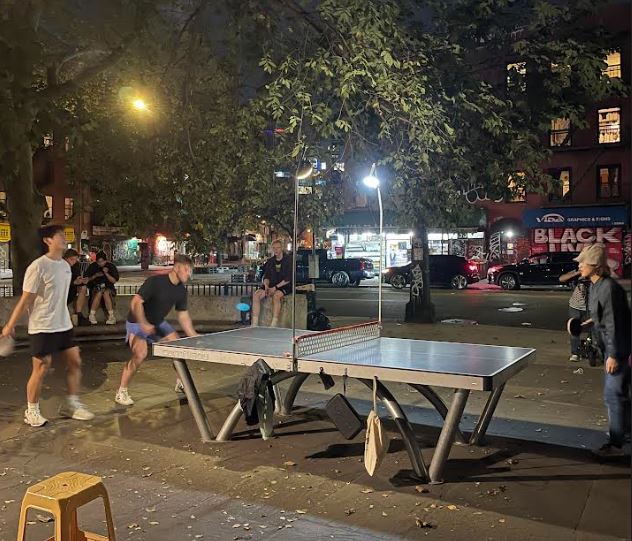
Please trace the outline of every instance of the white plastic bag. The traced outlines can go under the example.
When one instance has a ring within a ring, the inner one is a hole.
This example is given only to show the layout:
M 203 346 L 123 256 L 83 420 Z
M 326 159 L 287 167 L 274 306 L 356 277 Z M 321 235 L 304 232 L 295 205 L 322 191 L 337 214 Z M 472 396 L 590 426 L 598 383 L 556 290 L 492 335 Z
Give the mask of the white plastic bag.
M 377 411 L 377 378 L 374 376 L 373 387 L 373 409 L 369 414 L 367 418 L 367 423 L 364 458 L 364 464 L 369 475 L 373 476 L 387 452 L 389 444 L 388 438 L 385 431 L 382 426 Z

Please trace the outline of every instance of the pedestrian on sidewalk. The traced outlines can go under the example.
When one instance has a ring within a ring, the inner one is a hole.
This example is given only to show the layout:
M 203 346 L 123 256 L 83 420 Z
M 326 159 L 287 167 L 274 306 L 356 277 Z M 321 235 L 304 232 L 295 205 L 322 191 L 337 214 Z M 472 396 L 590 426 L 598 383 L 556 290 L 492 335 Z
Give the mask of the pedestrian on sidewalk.
M 63 226 L 51 225 L 40 229 L 43 255 L 31 263 L 26 270 L 23 285 L 23 293 L 2 331 L 2 338 L 12 336 L 16 325 L 23 314 L 28 311 L 28 331 L 32 360 L 32 372 L 27 384 L 27 408 L 24 414 L 24 422 L 33 427 L 40 427 L 47 423 L 47 419 L 41 415 L 39 402 L 43 381 L 52 361 L 52 356 L 59 356 L 65 361 L 67 370 L 66 374 L 68 397 L 58 410 L 62 416 L 79 420 L 90 420 L 95 417 L 80 401 L 78 396 L 81 380 L 81 359 L 79 349 L 74 343 L 73 326 L 67 305 L 67 301 L 71 278 L 71 268 L 62 257 L 67 246 Z
M 594 244 L 584 249 L 575 260 L 578 261 L 582 278 L 588 278 L 592 282 L 588 306 L 590 318 L 582 324 L 586 327 L 593 326 L 595 332 L 600 336 L 604 351 L 604 399 L 607 409 L 609 421 L 609 440 L 594 453 L 601 458 L 624 455 L 623 446 L 631 431 L 630 391 L 631 371 L 629 360 L 631 352 L 631 315 L 625 290 L 610 275 L 605 249 L 602 245 Z
M 68 296 L 67 303 L 71 309 L 71 319 L 74 326 L 85 325 L 88 321 L 82 312 L 87 301 L 87 279 L 82 276 L 79 260 L 79 253 L 75 250 L 71 248 L 66 250 L 63 257 L 71 268 L 71 282 Z
M 187 293 L 186 284 L 192 275 L 193 263 L 189 255 L 177 254 L 174 258 L 174 268 L 167 274 L 157 275 L 147 278 L 137 293 L 132 299 L 126 323 L 126 341 L 132 352 L 132 357 L 123 369 L 120 386 L 115 396 L 115 402 L 121 405 L 130 406 L 134 404 L 128 390 L 132 377 L 148 356 L 149 345 L 158 341 L 170 341 L 178 339 L 179 335 L 165 319 L 171 309 L 175 307 L 179 324 L 187 336 L 198 336 L 187 309 Z M 182 392 L 183 388 L 181 381 L 177 379 L 175 392 Z
M 106 321 L 106 325 L 112 325 L 116 324 L 116 318 L 114 312 L 114 298 L 116 295 L 115 283 L 119 280 L 119 273 L 117 268 L 114 264 L 107 260 L 107 254 L 103 251 L 99 251 L 96 255 L 96 260 L 88 268 L 85 273 L 90 294 L 90 303 L 89 320 L 92 325 L 97 325 L 96 313 L 102 302 L 104 303 L 108 314 Z
M 590 280 L 581 278 L 581 272 L 579 270 L 566 273 L 558 277 L 561 283 L 566 284 L 574 280 L 577 281 L 569 300 L 569 317 L 579 319 L 582 323 L 588 318 L 588 292 L 590 284 Z M 571 353 L 568 361 L 575 362 L 579 361 L 579 357 L 581 338 L 577 335 L 571 335 L 570 339 Z

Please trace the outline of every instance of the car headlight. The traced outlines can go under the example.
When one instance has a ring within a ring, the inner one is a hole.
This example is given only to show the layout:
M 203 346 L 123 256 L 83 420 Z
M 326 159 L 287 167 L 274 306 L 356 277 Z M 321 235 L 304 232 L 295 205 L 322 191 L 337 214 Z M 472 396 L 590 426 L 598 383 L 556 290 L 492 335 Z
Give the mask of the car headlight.
M 388 269 L 384 269 L 380 272 L 383 274 L 387 274 L 390 273 L 390 270 Z

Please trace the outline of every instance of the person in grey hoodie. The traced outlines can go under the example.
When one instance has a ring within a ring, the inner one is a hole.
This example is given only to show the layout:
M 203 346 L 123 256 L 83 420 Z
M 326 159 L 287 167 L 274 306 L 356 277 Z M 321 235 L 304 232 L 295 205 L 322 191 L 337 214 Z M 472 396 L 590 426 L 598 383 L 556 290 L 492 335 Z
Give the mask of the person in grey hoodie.
M 610 275 L 605 249 L 602 245 L 596 244 L 585 248 L 575 260 L 579 263 L 580 277 L 590 279 L 589 309 L 590 319 L 581 324 L 585 327 L 593 325 L 595 331 L 601 338 L 604 350 L 604 401 L 607 408 L 609 423 L 609 440 L 599 449 L 593 452 L 598 456 L 604 458 L 624 455 L 624 444 L 631 431 L 630 390 L 631 373 L 630 360 L 631 349 L 630 308 L 625 291 Z

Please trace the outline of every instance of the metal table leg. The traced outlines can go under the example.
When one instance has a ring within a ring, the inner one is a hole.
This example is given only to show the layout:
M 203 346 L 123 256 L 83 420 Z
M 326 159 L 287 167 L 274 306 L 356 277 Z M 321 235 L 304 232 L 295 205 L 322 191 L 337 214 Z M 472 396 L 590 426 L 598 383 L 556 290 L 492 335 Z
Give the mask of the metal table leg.
M 209 424 L 208 419 L 201 402 L 196 388 L 185 360 L 175 359 L 173 364 L 178 376 L 182 382 L 187 399 L 203 442 L 207 443 L 213 440 L 213 435 Z
M 399 404 L 387 388 L 378 380 L 377 392 L 377 396 L 381 399 L 398 428 L 410 459 L 413 470 L 416 476 L 425 481 L 429 478 L 428 471 L 424 462 L 419 445 L 416 439 L 412 428 L 404 412 Z M 370 388 L 373 388 L 373 381 L 362 379 L 360 381 Z
M 301 387 L 306 380 L 310 374 L 300 373 L 296 374 L 289 387 L 286 394 L 281 407 L 281 414 L 286 416 L 291 414 L 296 396 Z
M 455 437 L 455 433 L 461 419 L 470 391 L 465 389 L 456 389 L 454 396 L 446 417 L 431 462 L 429 471 L 429 475 L 431 483 L 441 483 L 443 470 L 446 463 Z
M 432 404 L 444 421 L 448 412 L 448 408 L 444 402 L 435 391 L 426 385 L 416 384 L 408 384 L 421 394 Z M 455 433 L 455 438 L 457 442 L 463 444 L 467 441 L 464 436 L 459 427 L 457 426 Z
M 504 383 L 492 391 L 490 395 L 475 427 L 471 435 L 469 443 L 472 445 L 480 445 L 483 443 L 485 435 L 505 386 Z
M 223 442 L 230 440 L 233 432 L 237 424 L 243 413 L 239 400 L 238 400 L 223 424 L 217 436 L 216 441 Z M 302 375 L 295 372 L 279 372 L 274 373 L 270 379 L 270 381 L 275 389 L 277 384 L 284 380 Z

